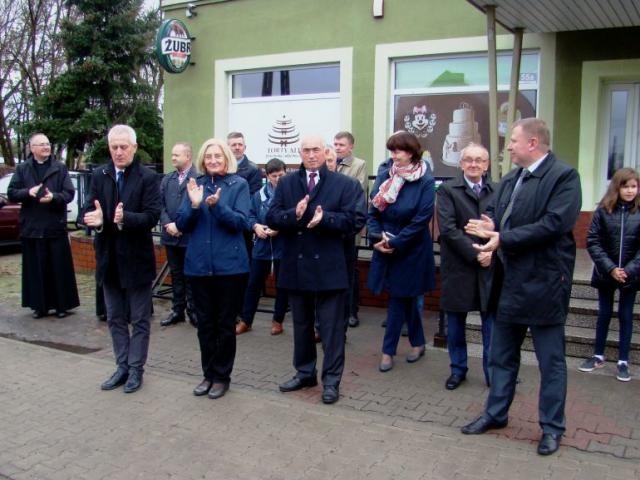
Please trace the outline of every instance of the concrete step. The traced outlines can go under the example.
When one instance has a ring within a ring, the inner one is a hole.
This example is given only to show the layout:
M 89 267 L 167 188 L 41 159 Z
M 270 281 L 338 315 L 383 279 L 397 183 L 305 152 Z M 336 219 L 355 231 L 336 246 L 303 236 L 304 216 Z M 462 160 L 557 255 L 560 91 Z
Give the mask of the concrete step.
M 598 312 L 598 300 L 586 299 L 570 298 L 569 311 L 570 313 L 587 315 L 593 315 L 597 316 Z M 640 320 L 640 305 L 636 304 L 634 307 L 634 320 Z M 613 316 L 616 317 L 618 312 L 617 307 L 618 303 L 617 298 L 614 303 Z
M 567 317 L 566 321 L 566 325 L 584 328 L 589 328 L 595 330 L 597 323 L 597 314 L 590 314 L 574 313 L 570 312 Z M 610 330 L 619 331 L 619 322 L 617 317 L 615 314 L 610 321 Z M 640 319 L 634 316 L 633 325 L 633 331 L 640 333 Z
M 583 281 L 574 279 L 572 286 L 571 297 L 577 299 L 596 300 L 597 302 L 598 296 L 597 289 L 591 286 L 589 282 L 583 282 Z M 635 303 L 640 307 L 640 295 L 636 295 Z M 618 293 L 615 294 L 616 303 L 618 298 Z
M 573 326 L 566 326 L 565 330 L 566 340 L 566 355 L 571 357 L 586 358 L 593 355 L 593 351 L 595 338 L 595 330 L 592 328 L 588 328 Z M 471 343 L 481 344 L 481 322 L 478 313 L 470 313 L 467 319 L 467 341 Z M 605 358 L 612 360 L 617 360 L 618 356 L 618 332 L 611 329 L 610 328 L 605 350 Z M 640 363 L 640 344 L 632 338 L 630 353 L 630 362 L 635 364 Z M 533 345 L 529 332 L 522 346 L 523 350 L 533 351 Z

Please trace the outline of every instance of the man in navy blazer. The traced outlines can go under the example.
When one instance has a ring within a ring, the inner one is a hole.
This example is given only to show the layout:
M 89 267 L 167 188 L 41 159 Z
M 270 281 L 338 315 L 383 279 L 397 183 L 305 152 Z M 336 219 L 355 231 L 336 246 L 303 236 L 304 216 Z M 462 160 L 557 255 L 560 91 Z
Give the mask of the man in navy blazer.
M 317 317 L 324 354 L 321 377 L 323 385 L 322 401 L 330 405 L 339 399 L 339 385 L 344 367 L 346 318 L 344 314 L 346 291 L 349 285 L 348 272 L 343 244 L 345 236 L 353 234 L 362 212 L 356 206 L 363 194 L 361 186 L 348 177 L 329 171 L 325 164 L 324 141 L 321 136 L 307 136 L 302 139 L 300 153 L 302 160 L 302 167 L 280 179 L 266 220 L 269 227 L 280 232 L 283 239 L 283 250 L 277 287 L 288 291 L 294 326 L 294 366 L 297 372 L 292 379 L 279 386 L 283 393 L 317 385 L 316 352 L 314 322 Z
M 108 143 L 112 161 L 96 169 L 93 174 L 84 217 L 85 225 L 95 229 L 96 281 L 103 286 L 107 315 L 107 322 L 112 340 L 117 369 L 110 378 L 101 385 L 102 390 L 112 390 L 124 384 L 124 393 L 136 392 L 142 385 L 143 373 L 148 353 L 152 296 L 151 285 L 156 273 L 152 231 L 159 219 L 161 207 L 159 188 L 156 174 L 134 158 L 137 147 L 135 130 L 126 125 L 116 125 L 108 133 Z M 130 333 L 128 322 L 133 329 Z
M 189 179 L 197 177 L 197 171 L 192 162 L 192 146 L 188 143 L 181 142 L 175 144 L 172 149 L 171 161 L 176 170 L 164 176 L 160 185 L 162 204 L 160 222 L 162 226 L 161 244 L 164 245 L 172 280 L 172 312 L 160 322 L 162 327 L 185 321 L 185 310 L 193 326 L 197 325 L 190 287 L 184 276 L 184 260 L 188 238 L 177 227 L 175 222 L 177 214 L 186 193 L 186 186 Z
M 499 185 L 486 215 L 479 220 L 470 220 L 466 232 L 489 240 L 485 245 L 476 245 L 477 250 L 483 252 L 496 251 L 497 259 L 492 288 L 498 289 L 499 297 L 492 292 L 491 298 L 498 298 L 496 316 L 491 339 L 489 357 L 490 390 L 484 412 L 478 419 L 462 428 L 464 434 L 479 434 L 491 429 L 506 427 L 508 420 L 508 411 L 514 396 L 520 360 L 520 348 L 529 329 L 540 368 L 539 418 L 542 434 L 537 450 L 540 455 L 550 455 L 558 449 L 561 437 L 565 430 L 565 406 L 567 383 L 564 326 L 568 309 L 576 251 L 576 246 L 572 231 L 581 208 L 581 189 L 579 176 L 576 170 L 559 161 L 550 150 L 550 134 L 545 122 L 534 117 L 514 122 L 508 148 L 518 168 L 506 175 Z

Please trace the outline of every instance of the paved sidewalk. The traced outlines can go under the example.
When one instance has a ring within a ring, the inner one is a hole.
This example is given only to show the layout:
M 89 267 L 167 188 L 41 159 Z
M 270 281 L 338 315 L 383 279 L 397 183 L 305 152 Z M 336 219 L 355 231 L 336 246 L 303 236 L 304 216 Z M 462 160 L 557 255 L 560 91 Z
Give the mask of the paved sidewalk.
M 556 469 L 568 469 L 569 473 L 559 478 L 640 478 L 636 463 L 640 457 L 640 381 L 636 376 L 629 384 L 616 381 L 613 364 L 591 375 L 577 372 L 578 359 L 569 359 L 568 429 L 558 456 L 546 461 L 534 454 L 540 432 L 537 422 L 537 387 L 539 379 L 534 357 L 524 354 L 517 394 L 511 411 L 509 428 L 473 439 L 459 434 L 459 428 L 481 412 L 487 392 L 481 381 L 481 365 L 478 348 L 470 345 L 470 370 L 467 381 L 455 392 L 446 391 L 443 385 L 449 371 L 447 351 L 430 347 L 425 358 L 412 366 L 403 360 L 409 344 L 402 338 L 394 370 L 385 374 L 376 371 L 383 331 L 379 326 L 385 314 L 384 309 L 362 308 L 360 328 L 349 330 L 346 366 L 339 403 L 328 408 L 319 402 L 320 387 L 285 395 L 278 393 L 277 384 L 293 375 L 291 319 L 287 316 L 284 335 L 273 337 L 269 335 L 270 320 L 267 314 L 258 314 L 252 331 L 239 337 L 231 394 L 221 401 L 225 406 L 229 398 L 258 413 L 238 418 L 226 410 L 222 422 L 211 424 L 191 402 L 209 402 L 191 396 L 190 391 L 200 380 L 199 354 L 195 330 L 187 323 L 162 329 L 158 322 L 167 314 L 169 302 L 156 299 L 146 383 L 142 391 L 130 397 L 100 393 L 97 386 L 113 369 L 107 326 L 94 318 L 93 276 L 77 274 L 82 306 L 67 318 L 31 319 L 29 311 L 20 307 L 20 255 L 0 255 L 0 335 L 77 353 L 70 354 L 0 339 L 0 378 L 11 380 L 0 385 L 0 475 L 16 476 L 4 468 L 17 458 L 2 456 L 6 450 L 24 458 L 19 442 L 14 451 L 3 448 L 23 425 L 38 427 L 44 437 L 54 434 L 61 423 L 48 424 L 46 418 L 35 421 L 40 407 L 59 409 L 60 418 L 87 414 L 92 422 L 106 411 L 101 402 L 115 398 L 115 410 L 133 405 L 140 410 L 140 418 L 124 413 L 127 434 L 122 438 L 114 432 L 121 419 L 109 417 L 97 432 L 89 432 L 89 442 L 106 459 L 110 440 L 118 457 L 121 442 L 144 435 L 147 429 L 158 437 L 149 458 L 169 459 L 168 469 L 184 464 L 174 458 L 175 441 L 190 451 L 200 451 L 196 431 L 206 431 L 207 439 L 219 427 L 232 437 L 229 447 L 216 453 L 232 460 L 243 451 L 248 457 L 237 461 L 243 465 L 261 457 L 254 449 L 281 460 L 281 442 L 299 443 L 282 435 L 280 408 L 305 415 L 335 418 L 347 440 L 334 450 L 338 458 L 349 458 L 365 444 L 374 458 L 355 462 L 367 476 L 378 475 L 372 464 L 387 463 L 384 442 L 371 444 L 366 435 L 348 440 L 356 429 L 349 422 L 398 428 L 413 442 L 414 430 L 422 435 L 438 435 L 438 442 L 455 448 L 466 445 L 463 455 L 444 453 L 440 462 L 450 462 L 458 477 L 438 471 L 431 478 L 481 478 L 492 469 L 456 470 L 461 460 L 485 463 L 490 455 L 496 469 L 504 461 L 487 453 L 497 448 L 523 461 L 532 472 L 530 478 L 555 478 Z M 232 476 L 208 474 L 205 478 L 306 478 L 301 470 L 291 469 L 278 477 L 275 465 L 268 475 L 252 476 L 241 468 Z M 183 426 L 194 420 L 193 438 L 180 441 Z M 435 332 L 435 315 L 426 318 L 427 339 Z M 172 418 L 169 427 L 147 419 L 147 415 Z M 314 436 L 314 450 L 336 447 Z M 415 458 L 429 457 L 433 468 L 435 459 L 430 446 Z M 247 423 L 269 432 L 243 433 Z M 262 440 L 262 435 L 272 435 L 265 444 L 253 442 L 252 435 Z M 421 478 L 416 475 L 393 471 L 400 478 Z M 6 441 L 4 430 L 5 423 L 14 429 Z M 104 446 L 96 439 L 108 432 Z M 637 366 L 631 365 L 633 375 L 638 373 Z M 434 472 L 418 461 L 424 471 Z M 317 465 L 313 458 L 304 465 Z M 43 474 L 35 478 L 54 478 Z M 58 478 L 81 478 L 73 475 Z
M 291 396 L 273 395 L 234 385 L 226 396 L 217 401 L 191 396 L 193 381 L 189 376 L 165 374 L 154 369 L 146 374 L 144 387 L 137 393 L 126 395 L 121 390 L 100 392 L 97 384 L 113 370 L 109 361 L 0 338 L 0 360 L 3 381 L 0 385 L 0 474 L 12 479 L 197 479 L 484 479 L 634 479 L 640 475 L 638 463 L 564 448 L 552 457 L 538 457 L 532 446 L 491 436 L 467 437 L 450 428 L 331 406 L 310 405 Z

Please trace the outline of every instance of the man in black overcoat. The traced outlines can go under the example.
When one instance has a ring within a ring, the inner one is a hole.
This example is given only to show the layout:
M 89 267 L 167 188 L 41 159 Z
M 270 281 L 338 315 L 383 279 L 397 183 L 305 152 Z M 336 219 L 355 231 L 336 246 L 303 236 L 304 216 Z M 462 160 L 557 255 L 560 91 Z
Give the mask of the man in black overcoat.
M 505 176 L 499 185 L 486 217 L 469 223 L 468 232 L 490 239 L 485 245 L 477 245 L 478 251 L 496 251 L 498 259 L 493 287 L 500 290 L 490 349 L 489 368 L 491 376 L 491 386 L 484 413 L 478 419 L 461 429 L 464 434 L 479 434 L 493 428 L 504 428 L 508 421 L 508 411 L 514 396 L 520 360 L 520 348 L 526 334 L 530 330 L 541 375 L 539 399 L 539 423 L 542 429 L 542 436 L 538 446 L 538 454 L 550 455 L 558 449 L 561 437 L 565 430 L 565 406 L 567 382 L 564 326 L 568 309 L 576 251 L 573 229 L 581 208 L 581 191 L 579 175 L 575 169 L 559 161 L 551 151 L 549 130 L 543 120 L 528 118 L 514 123 L 508 148 L 514 163 L 519 167 Z
M 479 310 L 482 324 L 483 366 L 485 384 L 490 385 L 487 363 L 493 316 L 489 309 L 489 292 L 492 257 L 492 252 L 476 252 L 473 243 L 481 243 L 479 238 L 468 234 L 463 230 L 469 220 L 479 218 L 485 211 L 493 196 L 494 185 L 485 175 L 489 166 L 489 153 L 482 145 L 470 144 L 462 150 L 460 161 L 461 173 L 457 176 L 440 186 L 437 192 L 437 209 L 440 249 L 441 294 L 440 301 L 441 309 L 446 312 L 447 322 L 447 338 L 450 361 L 451 373 L 445 384 L 445 389 L 454 390 L 465 380 L 468 369 L 466 334 L 466 318 L 468 312 Z
M 346 176 L 328 170 L 325 164 L 324 141 L 321 136 L 308 136 L 301 140 L 302 167 L 280 179 L 273 202 L 266 219 L 269 227 L 279 231 L 284 240 L 284 245 L 277 287 L 288 291 L 294 326 L 294 366 L 297 372 L 294 378 L 280 385 L 280 391 L 287 392 L 317 385 L 316 352 L 314 322 L 317 316 L 324 354 L 321 377 L 323 385 L 323 403 L 335 403 L 339 398 L 339 385 L 344 367 L 346 318 L 344 314 L 346 291 L 349 285 L 348 271 L 343 244 L 345 237 L 354 233 L 357 222 L 358 201 L 362 199 L 361 186 Z
M 112 390 L 123 384 L 125 393 L 134 392 L 140 388 L 149 345 L 151 306 L 151 285 L 156 273 L 152 231 L 159 219 L 161 208 L 160 192 L 156 174 L 134 158 L 137 147 L 135 130 L 125 125 L 115 125 L 108 133 L 108 143 L 112 161 L 93 172 L 84 219 L 86 225 L 95 229 L 96 279 L 103 287 L 107 313 L 107 321 L 112 340 L 117 369 L 109 379 L 100 386 L 104 390 Z M 130 332 L 127 317 L 128 311 L 131 328 Z

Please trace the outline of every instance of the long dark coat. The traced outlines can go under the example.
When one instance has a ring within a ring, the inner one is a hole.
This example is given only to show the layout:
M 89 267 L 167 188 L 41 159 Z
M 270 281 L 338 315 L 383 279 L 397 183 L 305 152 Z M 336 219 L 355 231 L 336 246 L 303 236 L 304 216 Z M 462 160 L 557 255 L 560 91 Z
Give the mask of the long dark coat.
M 79 306 L 79 300 L 70 246 L 67 231 L 67 204 L 72 201 L 75 191 L 66 167 L 53 156 L 49 158 L 50 164 L 40 182 L 37 178 L 33 156 L 29 155 L 28 159 L 23 163 L 18 165 L 8 187 L 8 196 L 11 201 L 22 203 L 19 217 L 22 242 L 22 306 L 31 308 L 37 312 L 45 313 L 52 309 L 63 312 Z M 40 183 L 53 194 L 53 200 L 49 203 L 39 203 L 39 196 L 33 199 L 27 191 Z
M 362 190 L 358 183 L 343 175 L 329 171 L 324 164 L 319 171 L 320 179 L 311 193 L 307 209 L 300 221 L 296 220 L 295 209 L 297 204 L 307 193 L 306 171 L 304 167 L 281 178 L 275 191 L 274 199 L 266 217 L 267 225 L 271 228 L 279 231 L 283 239 L 283 252 L 277 286 L 282 289 L 305 291 L 318 291 L 341 290 L 349 287 L 344 245 L 344 239 L 355 232 L 358 210 L 356 203 L 362 199 Z M 318 205 L 323 206 L 323 220 L 315 227 L 310 229 L 306 227 Z
M 117 280 L 122 288 L 130 288 L 152 283 L 156 273 L 153 243 L 151 230 L 156 226 L 160 215 L 161 207 L 159 183 L 155 173 L 143 165 L 136 159 L 125 171 L 124 190 L 121 199 L 118 194 L 114 166 L 112 162 L 98 168 L 94 171 L 87 200 L 86 212 L 95 210 L 94 199 L 99 200 L 104 216 L 103 228 L 96 235 L 94 246 L 96 255 L 96 279 L 98 283 L 103 283 L 106 275 L 117 270 L 117 277 L 109 280 Z M 116 206 L 119 202 L 123 203 L 124 221 L 121 231 L 113 221 Z
M 504 272 L 501 288 L 497 311 L 497 321 L 535 325 L 548 325 L 561 324 L 565 322 L 568 309 L 576 251 L 576 246 L 572 230 L 579 214 L 581 206 L 581 189 L 579 176 L 576 170 L 556 159 L 550 151 L 548 156 L 532 174 L 523 180 L 510 216 L 510 228 L 500 231 L 500 225 L 521 169 L 509 173 L 498 186 L 492 203 L 487 212 L 493 219 L 500 234 L 500 240 Z
M 369 236 L 378 237 L 383 231 L 396 235 L 389 243 L 396 250 L 391 254 L 383 254 L 377 251 L 373 252 L 368 279 L 368 286 L 371 291 L 377 294 L 386 288 L 392 297 L 415 297 L 435 288 L 435 268 L 432 239 L 429 229 L 429 223 L 432 217 L 435 197 L 434 180 L 428 169 L 426 174 L 418 180 L 404 184 L 395 203 L 389 205 L 381 212 L 371 204 L 369 208 L 367 224 Z M 376 195 L 382 182 L 388 178 L 388 169 L 380 169 L 370 196 Z
M 630 212 L 628 204 L 619 203 L 610 214 L 604 208 L 598 207 L 594 213 L 587 237 L 587 248 L 590 256 L 594 263 L 591 285 L 597 288 L 619 288 L 638 289 L 640 285 L 640 211 Z M 610 273 L 616 267 L 623 268 L 628 275 L 626 283 L 621 284 L 614 280 Z
M 492 198 L 495 185 L 490 181 L 483 178 L 483 187 L 479 197 L 473 192 L 464 178 L 464 174 L 460 175 L 441 185 L 437 192 L 437 212 L 440 235 L 441 281 L 441 292 L 440 305 L 443 310 L 454 312 L 487 311 L 489 300 L 491 267 L 482 267 L 477 260 L 477 252 L 471 245 L 485 243 L 482 239 L 465 234 L 464 227 L 470 219 L 477 219 L 484 213 Z

